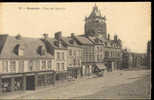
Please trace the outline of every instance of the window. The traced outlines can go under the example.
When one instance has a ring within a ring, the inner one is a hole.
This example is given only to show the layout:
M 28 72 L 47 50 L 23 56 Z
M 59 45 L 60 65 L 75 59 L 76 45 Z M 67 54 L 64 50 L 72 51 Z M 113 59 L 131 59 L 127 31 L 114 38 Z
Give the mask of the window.
M 109 52 L 107 51 L 105 51 L 105 57 L 108 57 L 109 56 Z
M 80 65 L 80 59 L 78 59 L 78 65 Z
M 11 62 L 10 60 L 10 71 L 12 72 L 16 72 L 16 61 L 12 60 Z
M 33 61 L 31 59 L 29 62 L 29 71 L 33 71 Z
M 104 56 L 100 55 L 100 59 L 102 59 L 102 57 Z
M 59 48 L 60 47 L 62 47 L 62 45 L 61 41 L 58 41 Z
M 19 72 L 24 72 L 24 60 L 20 60 L 19 63 Z
M 46 61 L 44 60 L 42 60 L 42 70 L 45 70 L 46 68 Z
M 3 61 L 2 66 L 3 64 L 3 72 L 8 72 L 8 61 Z
M 76 50 L 74 50 L 74 54 L 72 55 L 76 56 Z
M 97 47 L 97 51 L 99 51 L 99 47 Z
M 61 71 L 64 71 L 64 63 L 62 63 L 61 67 Z
M 49 70 L 50 69 L 51 69 L 52 64 L 51 60 L 48 60 L 47 65 Z
M 76 65 L 76 61 L 77 60 L 73 59 L 73 65 Z
M 72 56 L 72 50 L 70 48 L 69 53 L 69 55 Z
M 24 49 L 22 48 L 18 48 L 19 50 L 18 49 L 18 54 L 19 56 L 23 56 L 24 54 Z
M 99 55 L 97 55 L 97 61 L 99 61 Z
M 40 60 L 36 60 L 35 62 L 36 70 L 39 71 L 40 69 Z
M 40 46 L 40 51 L 41 55 L 45 55 L 46 51 L 45 47 L 44 46 Z
M 60 59 L 60 54 L 61 53 L 57 52 L 57 59 Z
M 102 46 L 100 49 L 101 53 L 103 50 Z
M 57 71 L 59 72 L 60 70 L 60 65 L 61 64 L 57 63 L 56 70 Z
M 64 61 L 64 52 L 62 52 L 62 58 Z

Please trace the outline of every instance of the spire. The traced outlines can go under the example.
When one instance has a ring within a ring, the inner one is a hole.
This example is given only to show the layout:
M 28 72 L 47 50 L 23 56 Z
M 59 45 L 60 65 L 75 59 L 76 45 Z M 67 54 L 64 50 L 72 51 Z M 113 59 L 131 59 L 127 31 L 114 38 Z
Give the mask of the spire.
M 94 6 L 95 7 L 97 7 L 96 2 Z
M 96 2 L 93 8 L 93 11 L 91 13 L 89 17 L 92 17 L 101 16 L 101 13 L 96 4 Z

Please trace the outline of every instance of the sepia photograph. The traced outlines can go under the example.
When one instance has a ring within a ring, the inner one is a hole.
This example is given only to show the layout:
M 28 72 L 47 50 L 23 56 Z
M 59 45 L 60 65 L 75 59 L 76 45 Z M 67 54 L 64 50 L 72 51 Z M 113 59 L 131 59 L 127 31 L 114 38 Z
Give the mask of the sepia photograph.
M 0 5 L 0 99 L 20 99 L 18 100 L 27 99 L 123 99 L 151 99 L 151 91 L 152 87 L 151 74 L 151 57 L 152 53 L 151 48 L 152 41 L 151 40 L 151 2 L 60 2 L 47 2 L 43 3 L 41 2 L 17 3 L 19 2 L 11 3 L 7 3 L 1 2 Z

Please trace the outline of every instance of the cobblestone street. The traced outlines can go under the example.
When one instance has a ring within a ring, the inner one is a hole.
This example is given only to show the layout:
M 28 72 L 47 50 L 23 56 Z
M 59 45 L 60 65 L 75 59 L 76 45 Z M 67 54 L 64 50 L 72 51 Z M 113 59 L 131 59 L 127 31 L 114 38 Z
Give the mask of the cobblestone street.
M 45 99 L 56 98 L 54 99 L 63 98 L 67 99 L 70 98 L 148 98 L 148 97 L 150 93 L 150 70 L 140 70 L 136 71 L 121 71 L 109 72 L 105 73 L 105 76 L 103 77 L 94 78 L 94 76 L 80 78 L 75 81 L 70 81 L 72 82 L 65 81 L 62 83 L 57 83 L 54 88 L 53 86 L 52 86 L 39 89 L 35 91 L 25 91 L 24 93 L 11 95 L 9 96 L 2 96 L 1 99 Z

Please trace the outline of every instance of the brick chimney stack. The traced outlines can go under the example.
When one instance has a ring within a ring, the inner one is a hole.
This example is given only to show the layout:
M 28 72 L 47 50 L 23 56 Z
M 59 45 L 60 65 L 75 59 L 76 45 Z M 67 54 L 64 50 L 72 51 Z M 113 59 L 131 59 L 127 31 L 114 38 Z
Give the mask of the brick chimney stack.
M 117 41 L 118 40 L 118 36 L 116 35 L 114 35 L 114 40 Z
M 108 32 L 108 40 L 110 40 L 110 34 Z
M 55 35 L 55 39 L 60 40 L 62 39 L 62 32 L 56 32 Z
M 74 38 L 75 36 L 75 34 L 73 33 L 71 33 L 71 38 Z

